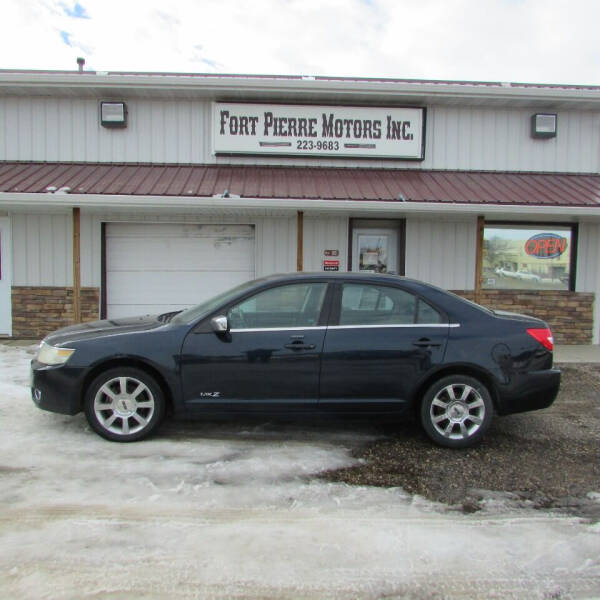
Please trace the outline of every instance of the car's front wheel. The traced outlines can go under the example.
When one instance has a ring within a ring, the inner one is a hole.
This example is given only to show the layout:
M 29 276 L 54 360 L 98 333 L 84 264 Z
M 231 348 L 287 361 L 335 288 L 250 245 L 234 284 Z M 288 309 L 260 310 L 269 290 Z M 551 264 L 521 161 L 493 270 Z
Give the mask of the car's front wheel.
M 164 394 L 154 378 L 142 370 L 131 367 L 118 367 L 106 371 L 96 377 L 87 390 L 84 399 L 84 412 L 91 427 L 101 436 L 111 441 L 126 442 L 136 441 L 146 437 L 152 433 L 162 420 L 165 410 Z
M 491 423 L 493 415 L 493 405 L 489 391 L 483 383 L 472 377 L 461 375 L 450 375 L 437 381 L 429 387 L 423 398 L 421 406 L 421 421 L 427 435 L 436 443 L 442 446 L 454 448 L 463 448 L 471 446 L 479 442 Z

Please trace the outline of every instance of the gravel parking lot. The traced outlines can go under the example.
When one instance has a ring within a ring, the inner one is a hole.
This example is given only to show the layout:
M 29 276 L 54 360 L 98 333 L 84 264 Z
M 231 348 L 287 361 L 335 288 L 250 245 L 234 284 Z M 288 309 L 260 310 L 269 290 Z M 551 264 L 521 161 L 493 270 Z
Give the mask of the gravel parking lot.
M 467 512 L 478 511 L 494 491 L 518 506 L 560 510 L 600 521 L 600 505 L 593 491 L 600 492 L 600 365 L 560 365 L 563 372 L 560 396 L 550 409 L 497 418 L 482 444 L 475 448 L 452 452 L 432 446 L 414 423 L 397 424 L 398 431 L 391 432 L 386 438 L 376 440 L 354 451 L 354 456 L 362 460 L 359 465 L 325 474 L 328 479 L 357 485 L 400 486 L 407 492 L 455 506 Z
M 600 504 L 597 451 L 599 374 L 595 367 L 568 367 L 560 401 L 550 410 L 499 419 L 484 444 L 477 449 L 457 452 L 433 448 L 414 425 L 395 427 L 378 423 L 167 423 L 153 439 L 135 444 L 111 444 L 92 433 L 81 414 L 73 418 L 36 410 L 29 397 L 27 368 L 32 349 L 0 347 L 0 598 L 82 600 L 245 598 L 399 598 L 437 600 L 478 598 L 555 600 L 600 597 L 600 527 L 595 506 Z

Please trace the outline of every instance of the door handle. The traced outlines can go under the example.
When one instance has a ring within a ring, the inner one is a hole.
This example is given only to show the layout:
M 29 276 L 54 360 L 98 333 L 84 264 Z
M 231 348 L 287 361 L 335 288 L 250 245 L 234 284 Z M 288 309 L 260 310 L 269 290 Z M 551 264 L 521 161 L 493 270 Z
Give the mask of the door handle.
M 313 344 L 304 344 L 301 340 L 297 340 L 297 341 L 287 344 L 284 346 L 286 349 L 295 350 L 311 350 L 315 349 L 316 346 Z
M 441 343 L 437 342 L 433 342 L 433 341 L 427 338 L 422 338 L 412 343 L 414 346 L 427 348 L 425 347 L 440 347 Z

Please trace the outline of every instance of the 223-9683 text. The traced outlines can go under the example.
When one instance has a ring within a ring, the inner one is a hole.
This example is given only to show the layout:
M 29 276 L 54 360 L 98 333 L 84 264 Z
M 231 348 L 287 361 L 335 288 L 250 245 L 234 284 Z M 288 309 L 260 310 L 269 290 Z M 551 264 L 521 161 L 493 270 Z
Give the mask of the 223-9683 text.
M 296 140 L 297 145 L 296 150 L 306 150 L 329 151 L 334 151 L 339 150 L 340 146 L 338 141 L 323 141 L 303 140 Z

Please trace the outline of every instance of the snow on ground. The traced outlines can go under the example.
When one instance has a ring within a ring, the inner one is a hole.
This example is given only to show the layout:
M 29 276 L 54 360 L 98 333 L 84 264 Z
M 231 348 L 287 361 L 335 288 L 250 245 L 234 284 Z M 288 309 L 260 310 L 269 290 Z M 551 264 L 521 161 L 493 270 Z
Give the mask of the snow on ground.
M 28 396 L 28 362 L 34 349 L 0 347 L 0 598 L 40 599 L 266 598 L 600 598 L 600 526 L 553 514 L 512 509 L 495 496 L 484 513 L 465 515 L 408 495 L 400 489 L 380 489 L 329 483 L 313 478 L 319 471 L 352 464 L 350 450 L 376 433 L 365 426 L 169 423 L 150 441 L 124 445 L 106 442 L 90 431 L 82 415 L 67 417 L 37 410 Z

